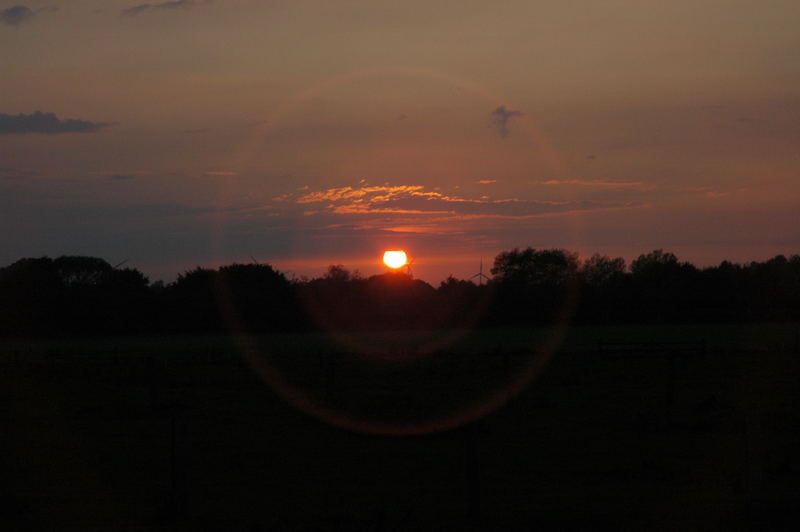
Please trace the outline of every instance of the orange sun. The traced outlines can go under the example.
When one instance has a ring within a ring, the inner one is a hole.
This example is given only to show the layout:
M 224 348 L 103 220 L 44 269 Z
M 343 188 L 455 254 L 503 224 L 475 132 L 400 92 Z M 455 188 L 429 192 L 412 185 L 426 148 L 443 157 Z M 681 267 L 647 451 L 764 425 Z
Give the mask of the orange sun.
M 396 269 L 405 266 L 407 263 L 407 255 L 405 251 L 399 250 L 392 251 L 386 251 L 383 256 L 383 260 L 384 264 L 390 268 Z

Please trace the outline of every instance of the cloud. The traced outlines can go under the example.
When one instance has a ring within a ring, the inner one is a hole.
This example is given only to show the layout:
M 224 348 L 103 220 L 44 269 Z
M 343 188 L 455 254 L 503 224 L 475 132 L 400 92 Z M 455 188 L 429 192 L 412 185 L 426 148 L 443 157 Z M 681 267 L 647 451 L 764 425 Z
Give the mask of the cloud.
M 207 171 L 206 170 L 205 175 L 209 176 L 224 177 L 234 176 L 238 175 L 238 172 L 232 171 Z
M 683 192 L 704 192 L 711 191 L 713 187 L 707 186 L 690 186 L 688 187 L 681 187 L 677 188 L 678 191 Z
M 17 26 L 34 18 L 36 13 L 28 7 L 17 5 L 0 11 L 0 18 L 6 25 L 13 26 Z
M 54 113 L 37 111 L 31 114 L 23 114 L 13 115 L 0 113 L 0 135 L 7 134 L 39 133 L 46 134 L 54 134 L 78 132 L 82 133 L 89 132 L 94 132 L 110 124 L 74 119 L 59 119 Z
M 720 198 L 729 196 L 735 193 L 747 192 L 745 191 L 749 190 L 745 187 L 740 187 L 736 189 L 726 190 L 722 190 L 709 186 L 691 186 L 687 187 L 679 187 L 675 189 L 679 192 L 685 192 L 701 194 L 710 198 Z
M 482 184 L 486 185 L 487 184 L 491 184 L 496 183 L 496 180 L 492 179 L 484 179 L 477 181 L 478 184 Z
M 112 174 L 107 176 L 108 179 L 119 181 L 131 180 L 135 178 L 135 176 L 131 174 Z
M 423 192 L 424 187 L 419 185 L 401 185 L 399 186 L 366 186 L 359 188 L 347 187 L 333 188 L 321 191 L 308 193 L 297 199 L 297 203 L 309 203 L 325 201 L 354 200 L 355 203 L 364 201 L 367 197 L 369 202 L 383 202 L 396 197 L 405 195 L 416 196 L 428 196 L 433 195 L 440 196 L 441 194 L 434 192 Z
M 509 120 L 516 117 L 520 117 L 524 115 L 521 111 L 506 109 L 505 105 L 501 105 L 490 114 L 492 122 L 498 129 L 500 136 L 505 138 L 509 135 L 508 124 Z
M 156 11 L 171 10 L 185 8 L 195 5 L 195 0 L 175 0 L 159 3 L 145 3 L 133 6 L 122 10 L 121 13 L 126 16 L 136 16 L 145 12 L 152 11 Z
M 568 185 L 592 187 L 608 189 L 649 189 L 654 187 L 639 181 L 622 181 L 600 180 L 591 180 L 569 179 L 567 180 L 550 180 L 533 183 L 536 184 L 554 186 Z
M 485 218 L 510 219 L 527 219 L 537 217 L 601 210 L 640 207 L 641 203 L 613 201 L 547 201 L 513 198 L 493 199 L 484 195 L 477 198 L 461 197 L 427 190 L 421 185 L 340 187 L 306 193 L 293 199 L 293 203 L 304 206 L 311 203 L 325 203 L 325 208 L 312 211 L 306 210 L 306 215 L 322 214 L 333 215 L 380 215 L 386 223 L 394 223 L 388 216 L 434 216 L 438 222 Z M 282 197 L 283 202 L 290 198 Z

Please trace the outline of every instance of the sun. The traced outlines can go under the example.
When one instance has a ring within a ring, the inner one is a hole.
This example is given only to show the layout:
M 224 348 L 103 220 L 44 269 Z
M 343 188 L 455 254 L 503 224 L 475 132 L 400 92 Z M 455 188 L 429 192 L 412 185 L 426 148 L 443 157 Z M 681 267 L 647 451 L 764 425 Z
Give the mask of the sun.
M 384 264 L 390 268 L 396 269 L 405 266 L 407 263 L 407 255 L 405 251 L 399 250 L 394 250 L 390 251 L 386 251 L 383 256 L 383 260 Z

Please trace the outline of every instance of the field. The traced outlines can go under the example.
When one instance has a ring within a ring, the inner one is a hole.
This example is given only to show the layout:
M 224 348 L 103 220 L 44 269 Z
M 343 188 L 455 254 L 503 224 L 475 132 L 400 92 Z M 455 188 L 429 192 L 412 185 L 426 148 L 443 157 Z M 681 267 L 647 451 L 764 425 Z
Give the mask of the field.
M 5 340 L 0 343 L 0 513 L 12 529 L 103 530 L 392 530 L 415 529 L 538 530 L 793 530 L 800 513 L 800 328 L 795 324 L 569 328 L 564 330 L 495 330 L 433 334 L 389 333 L 333 338 L 321 333 L 256 337 L 162 337 Z

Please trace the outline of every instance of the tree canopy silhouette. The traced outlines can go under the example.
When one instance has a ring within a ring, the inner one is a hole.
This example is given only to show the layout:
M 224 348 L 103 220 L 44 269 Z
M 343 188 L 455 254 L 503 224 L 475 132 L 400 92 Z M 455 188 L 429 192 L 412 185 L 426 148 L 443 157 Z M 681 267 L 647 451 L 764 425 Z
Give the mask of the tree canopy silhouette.
M 521 286 L 564 286 L 572 280 L 578 268 L 577 254 L 561 249 L 538 250 L 529 247 L 522 250 L 516 248 L 510 251 L 500 253 L 495 259 L 491 272 L 499 282 Z
M 399 271 L 365 277 L 340 265 L 331 265 L 321 277 L 291 281 L 269 264 L 232 264 L 213 269 L 200 267 L 182 272 L 173 283 L 151 283 L 138 269 L 114 267 L 101 258 L 78 256 L 24 258 L 0 269 L 0 335 L 268 332 L 317 328 L 354 330 L 463 328 L 481 326 L 521 326 L 546 325 L 569 310 L 575 323 L 788 320 L 800 321 L 800 255 L 778 255 L 766 261 L 737 264 L 725 260 L 717 266 L 699 268 L 660 248 L 638 256 L 626 271 L 624 259 L 596 254 L 581 262 L 576 254 L 562 249 L 529 248 L 506 250 L 495 257 L 491 281 L 483 285 L 450 276 L 436 288 Z

